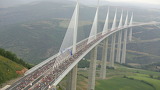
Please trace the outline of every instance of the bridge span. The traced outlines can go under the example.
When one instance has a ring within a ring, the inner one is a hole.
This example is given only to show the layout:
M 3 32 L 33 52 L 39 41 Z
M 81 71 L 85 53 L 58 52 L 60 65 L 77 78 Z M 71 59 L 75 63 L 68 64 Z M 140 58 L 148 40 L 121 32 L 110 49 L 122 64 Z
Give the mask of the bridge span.
M 78 1 L 69 26 L 71 26 L 69 28 L 73 35 L 71 40 L 73 41 L 71 46 L 67 47 L 64 51 L 60 52 L 46 60 L 31 69 L 25 73 L 25 76 L 23 77 L 18 81 L 9 87 L 7 90 L 52 90 L 56 89 L 57 84 L 68 74 L 68 85 L 67 89 L 70 90 L 76 90 L 77 70 L 77 65 L 80 60 L 82 60 L 83 57 L 90 52 L 91 52 L 91 60 L 89 74 L 89 81 L 88 90 L 94 90 L 95 82 L 96 61 L 97 57 L 97 45 L 103 42 L 103 49 L 102 64 L 100 72 L 100 76 L 103 80 L 106 76 L 106 67 L 107 55 L 108 39 L 111 35 L 112 38 L 110 56 L 111 56 L 109 60 L 110 64 L 110 67 L 114 67 L 114 62 L 123 63 L 125 63 L 126 52 L 127 32 L 128 30 L 129 32 L 129 40 L 133 39 L 132 38 L 132 28 L 135 27 L 149 25 L 155 25 L 160 24 L 159 22 L 136 23 L 132 23 L 133 21 L 133 13 L 132 15 L 129 24 L 128 21 L 128 12 L 126 16 L 125 24 L 123 26 L 122 24 L 123 10 L 122 12 L 118 28 L 116 22 L 117 14 L 117 10 L 116 10 L 112 27 L 111 29 L 108 29 L 108 24 L 109 8 L 107 15 L 103 31 L 99 33 L 97 33 L 97 29 L 98 15 L 99 6 L 98 4 L 97 9 L 91 32 L 89 37 L 77 43 L 77 30 L 78 24 L 79 6 Z M 116 34 L 118 34 L 118 45 L 116 59 L 114 58 L 115 56 L 115 44 Z M 123 43 L 121 42 L 122 40 L 122 33 L 124 33 L 123 39 Z M 123 45 L 122 49 L 121 45 Z M 67 32 L 66 35 L 68 35 Z

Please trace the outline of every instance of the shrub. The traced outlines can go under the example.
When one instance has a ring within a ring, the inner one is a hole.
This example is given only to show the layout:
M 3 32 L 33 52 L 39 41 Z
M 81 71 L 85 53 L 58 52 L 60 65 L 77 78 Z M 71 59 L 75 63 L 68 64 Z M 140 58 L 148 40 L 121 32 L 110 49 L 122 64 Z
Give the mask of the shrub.
M 157 79 L 160 80 L 160 76 L 158 76 Z
M 126 74 L 125 76 L 124 74 L 123 78 L 127 78 Z
M 150 78 L 154 78 L 154 76 L 153 75 L 149 75 Z

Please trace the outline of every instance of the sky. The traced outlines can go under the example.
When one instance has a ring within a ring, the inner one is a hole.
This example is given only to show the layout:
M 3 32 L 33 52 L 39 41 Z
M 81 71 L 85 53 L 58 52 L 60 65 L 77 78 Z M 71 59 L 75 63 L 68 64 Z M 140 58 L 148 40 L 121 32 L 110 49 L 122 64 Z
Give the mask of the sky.
M 37 1 L 49 1 L 47 0 L 0 0 L 0 8 L 3 7 L 8 7 L 18 5 L 32 2 Z M 160 0 L 99 0 L 102 1 L 117 2 L 122 2 L 120 3 L 126 2 L 127 4 L 127 2 L 131 3 L 135 2 L 133 3 L 141 3 L 146 4 L 144 3 L 151 4 L 160 5 Z M 97 2 L 97 0 L 96 0 L 86 0 L 89 2 L 94 2 L 92 1 Z M 80 0 L 78 1 L 85 2 L 85 0 L 84 0 Z M 56 1 L 54 0 L 48 0 L 51 1 Z M 77 1 L 75 0 L 70 0 L 73 1 Z
M 117 2 L 128 2 L 133 3 L 131 2 L 141 3 L 154 4 L 159 4 L 160 6 L 160 0 L 106 0 L 104 1 Z

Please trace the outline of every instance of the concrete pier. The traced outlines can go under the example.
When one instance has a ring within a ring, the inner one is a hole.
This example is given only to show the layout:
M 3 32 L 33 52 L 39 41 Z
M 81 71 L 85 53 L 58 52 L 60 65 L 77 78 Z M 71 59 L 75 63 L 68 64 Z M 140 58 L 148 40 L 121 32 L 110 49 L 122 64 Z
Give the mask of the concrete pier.
M 124 64 L 126 61 L 126 50 L 127 38 L 127 30 L 128 29 L 124 30 L 124 37 L 123 42 L 122 55 L 121 63 Z
M 113 34 L 112 37 L 111 45 L 110 58 L 110 67 L 114 67 L 114 62 L 115 50 L 115 46 L 116 34 Z
M 67 85 L 67 90 L 76 90 L 77 78 L 77 65 L 69 72 L 68 76 Z
M 106 77 L 106 67 L 107 57 L 108 43 L 108 38 L 106 38 L 103 42 L 103 46 L 102 55 L 102 59 L 100 73 L 100 78 L 105 79 Z
M 130 28 L 129 33 L 129 41 L 132 41 L 132 28 Z
M 89 71 L 89 75 L 88 80 L 89 78 L 88 85 L 88 90 L 95 90 L 95 83 L 96 71 L 96 67 L 97 53 L 97 46 L 91 51 L 91 54 L 90 58 L 91 58 Z
M 122 31 L 119 31 L 118 33 L 118 37 L 117 48 L 116 61 L 116 62 L 120 63 L 121 53 L 121 45 L 122 35 Z

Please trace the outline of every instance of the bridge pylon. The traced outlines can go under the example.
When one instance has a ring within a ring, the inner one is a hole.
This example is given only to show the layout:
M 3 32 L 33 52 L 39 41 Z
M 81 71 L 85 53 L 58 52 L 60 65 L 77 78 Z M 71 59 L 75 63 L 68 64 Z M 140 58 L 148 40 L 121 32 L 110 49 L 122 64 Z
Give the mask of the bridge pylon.
M 93 49 L 92 49 L 90 57 L 91 62 L 90 60 L 89 74 L 88 79 L 89 79 L 88 82 L 88 90 L 95 90 L 95 83 L 96 71 L 96 67 L 97 53 L 97 46 Z
M 117 9 L 116 9 L 114 18 L 111 30 L 117 29 L 116 28 L 116 24 L 117 20 L 116 21 L 117 17 Z
M 73 42 L 72 45 L 73 43 L 72 52 L 73 54 L 76 53 L 77 38 L 77 33 L 78 25 L 79 11 L 79 4 L 77 0 L 77 4 L 74 12 L 75 12 L 73 21 L 70 22 L 73 23 L 74 23 L 73 30 Z M 77 67 L 78 69 L 77 65 L 69 72 L 67 82 L 67 90 L 76 90 L 77 78 Z
M 78 66 L 77 65 L 69 72 L 68 76 L 67 80 L 68 78 L 67 83 L 67 90 L 76 90 L 77 78 L 77 70 Z
M 90 33 L 87 44 L 88 44 L 94 40 L 95 40 L 97 36 L 96 37 L 97 33 L 98 20 L 99 6 L 99 0 L 98 1 L 98 3 L 95 16 L 94 19 Z
M 121 43 L 122 37 L 122 31 L 120 31 L 118 32 L 118 36 L 117 49 L 116 58 L 116 62 L 120 63 L 121 53 L 121 47 L 122 41 Z
M 106 68 L 107 58 L 108 44 L 108 38 L 106 38 L 103 42 L 102 56 L 101 66 L 100 73 L 100 78 L 105 79 L 106 77 Z
M 110 56 L 110 60 L 109 64 L 110 62 L 110 67 L 114 67 L 114 61 L 115 57 L 114 59 L 115 55 L 115 44 L 116 38 L 116 34 L 115 32 L 112 36 L 111 47 Z
M 127 12 L 126 18 L 125 22 L 124 27 L 128 26 L 128 10 Z
M 110 57 L 110 67 L 114 67 L 114 63 L 115 51 L 115 44 L 116 38 L 116 34 L 115 32 L 112 36 L 111 46 Z M 116 23 L 117 13 L 117 9 L 116 9 L 114 18 L 111 30 L 112 32 L 115 28 L 116 30 Z
M 102 36 L 103 35 L 108 32 L 108 28 L 109 18 L 109 8 L 108 6 L 108 10 L 105 22 L 104 27 L 102 32 Z
M 132 30 L 132 26 L 129 31 L 129 41 L 132 41 L 132 32 L 133 34 Z
M 126 62 L 126 51 L 127 37 L 127 29 L 125 29 L 124 32 L 123 45 L 122 49 L 122 53 L 121 64 L 125 64 Z M 125 22 L 124 27 L 128 26 L 128 10 L 127 12 L 126 18 Z
M 129 31 L 129 41 L 133 40 L 132 39 L 132 27 L 131 27 Z M 133 11 L 132 14 L 130 21 L 129 26 L 132 26 L 133 21 Z
M 123 9 L 121 15 L 118 28 L 121 28 L 122 27 L 123 15 Z
M 125 64 L 126 62 L 126 50 L 127 38 L 127 29 L 124 30 L 124 35 L 123 44 L 122 53 L 121 64 Z
M 102 56 L 101 67 L 100 74 L 100 78 L 105 79 L 106 77 L 106 66 L 107 60 L 108 46 L 108 38 L 106 38 L 103 42 Z M 109 18 L 109 8 L 108 6 L 108 10 L 106 18 L 103 29 L 102 34 L 103 35 L 108 32 L 108 28 Z
M 96 67 L 97 53 L 97 46 L 95 46 L 93 50 L 92 48 L 90 59 L 91 59 L 90 64 L 89 71 L 89 75 L 88 80 L 89 78 L 88 82 L 89 80 L 88 85 L 88 90 L 95 90 L 95 83 L 96 71 Z M 92 41 L 94 40 L 92 39 L 96 39 L 97 35 L 96 37 L 97 33 L 98 19 L 99 5 L 99 0 L 98 1 L 97 8 L 94 20 L 90 34 L 89 39 L 87 43 L 87 44 L 91 42 Z
M 122 31 L 120 31 L 118 32 L 118 36 L 117 49 L 116 58 L 116 62 L 120 63 L 121 51 L 121 45 L 122 35 Z M 119 24 L 118 28 L 121 28 L 122 27 L 123 15 L 123 9 L 122 11 Z

